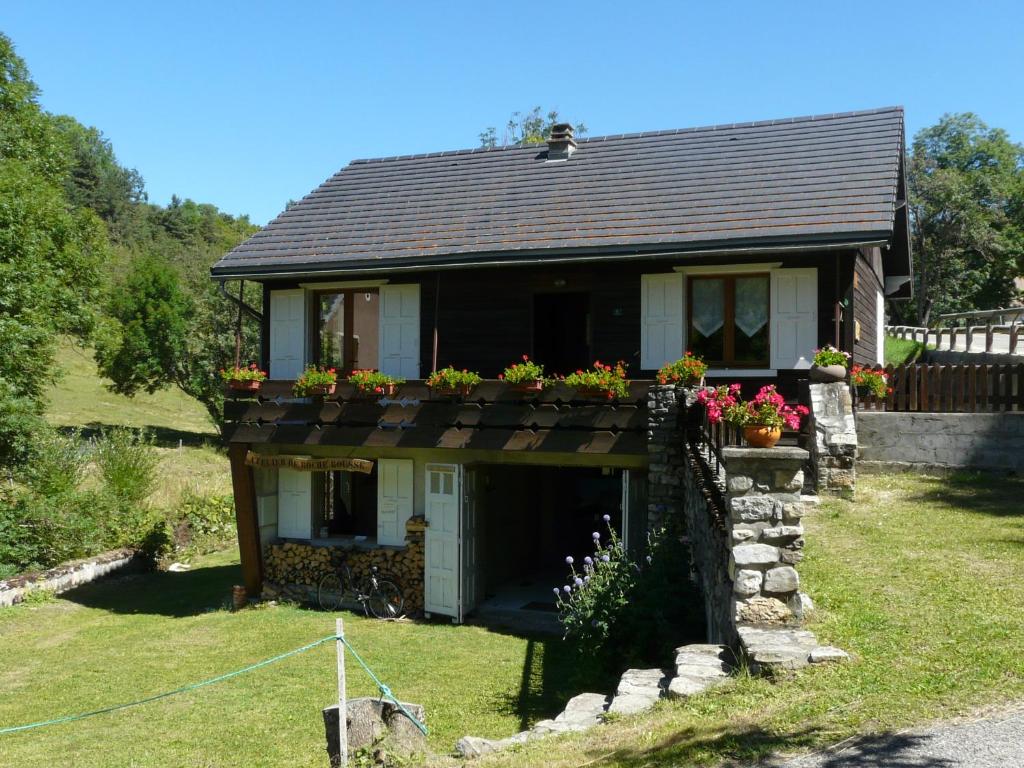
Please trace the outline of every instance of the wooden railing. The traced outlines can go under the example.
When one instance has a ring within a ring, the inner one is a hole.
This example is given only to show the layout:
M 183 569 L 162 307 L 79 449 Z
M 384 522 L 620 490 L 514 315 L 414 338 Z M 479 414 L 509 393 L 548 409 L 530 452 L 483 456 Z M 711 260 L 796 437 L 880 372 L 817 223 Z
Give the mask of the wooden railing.
M 885 367 L 890 390 L 885 397 L 879 398 L 855 392 L 855 401 L 858 409 L 910 412 L 981 412 L 1024 411 L 1024 363 L 1009 365 L 931 365 L 916 364 Z

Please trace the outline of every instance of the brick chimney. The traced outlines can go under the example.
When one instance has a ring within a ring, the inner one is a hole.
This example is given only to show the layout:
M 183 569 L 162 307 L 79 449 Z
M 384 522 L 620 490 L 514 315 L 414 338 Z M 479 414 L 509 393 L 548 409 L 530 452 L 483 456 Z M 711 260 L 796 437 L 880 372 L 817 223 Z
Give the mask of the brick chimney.
M 578 147 L 574 137 L 573 127 L 567 123 L 560 123 L 552 126 L 551 132 L 547 142 L 548 151 L 547 156 L 547 161 L 561 161 L 568 160 Z

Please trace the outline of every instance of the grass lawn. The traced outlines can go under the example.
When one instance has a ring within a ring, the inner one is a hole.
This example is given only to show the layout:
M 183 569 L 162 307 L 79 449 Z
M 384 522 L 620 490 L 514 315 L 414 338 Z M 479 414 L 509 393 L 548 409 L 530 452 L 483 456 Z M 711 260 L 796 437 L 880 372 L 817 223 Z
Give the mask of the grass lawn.
M 173 388 L 150 394 L 143 393 L 131 398 L 110 392 L 98 373 L 91 349 L 78 346 L 66 338 L 59 348 L 57 361 L 64 374 L 48 395 L 47 417 L 51 424 L 90 431 L 109 426 L 125 426 L 149 429 L 154 435 L 160 456 L 160 481 L 152 502 L 162 506 L 173 506 L 184 491 L 191 490 L 203 494 L 223 494 L 231 491 L 227 459 L 218 446 L 217 433 L 205 410 L 199 403 Z
M 191 572 L 138 575 L 89 585 L 49 602 L 0 610 L 0 727 L 88 710 L 143 697 L 226 672 L 334 633 L 333 616 L 293 606 L 268 607 L 232 613 L 224 609 L 231 585 L 240 581 L 236 553 L 205 556 Z M 335 651 L 331 643 L 217 685 L 146 705 L 74 723 L 0 737 L 0 767 L 49 768 L 56 766 L 122 767 L 325 766 L 326 758 L 320 709 L 336 698 Z M 554 714 L 572 691 L 567 687 L 572 665 L 560 640 L 531 640 L 474 627 L 436 623 L 382 623 L 347 614 L 346 633 L 358 651 L 400 698 L 426 705 L 431 748 L 447 753 L 464 733 L 496 737 L 516 732 L 535 720 Z M 349 661 L 349 695 L 369 695 L 377 692 L 365 674 Z
M 886 335 L 884 339 L 884 359 L 886 364 L 897 366 L 916 362 L 927 349 L 924 343 L 910 339 L 902 339 Z
M 796 751 L 832 744 L 855 734 L 888 732 L 1024 697 L 1024 602 L 1020 587 L 1021 562 L 1024 557 L 1024 480 L 988 477 L 951 481 L 906 476 L 861 478 L 856 503 L 829 501 L 808 521 L 807 557 L 800 569 L 804 585 L 818 604 L 818 617 L 811 627 L 821 640 L 851 651 L 857 659 L 848 665 L 803 670 L 795 679 L 779 684 L 742 676 L 725 686 L 684 703 L 662 703 L 650 714 L 619 720 L 583 735 L 530 745 L 519 752 L 486 758 L 480 765 L 555 768 L 574 766 L 709 766 L 733 759 L 743 765 L 775 750 Z

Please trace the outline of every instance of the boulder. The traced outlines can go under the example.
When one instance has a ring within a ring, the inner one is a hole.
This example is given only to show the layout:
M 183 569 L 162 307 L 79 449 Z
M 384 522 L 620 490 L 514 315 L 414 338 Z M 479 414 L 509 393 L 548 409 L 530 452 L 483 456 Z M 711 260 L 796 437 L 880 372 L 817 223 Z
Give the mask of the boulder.
M 737 601 L 735 612 L 736 623 L 741 624 L 766 625 L 788 623 L 793 617 L 792 612 L 786 604 L 776 598 L 760 596 L 756 596 L 747 600 Z
M 609 713 L 624 714 L 634 714 L 650 708 L 661 698 L 669 683 L 662 669 L 628 669 L 622 676 L 612 701 L 608 709 Z
M 759 594 L 764 576 L 761 571 L 742 569 L 737 571 L 734 580 L 733 590 L 738 595 L 745 597 L 751 596 Z
M 764 544 L 742 544 L 733 547 L 732 555 L 735 565 L 739 567 L 749 566 L 770 565 L 777 563 L 779 559 L 779 551 L 777 547 Z
M 763 586 L 764 591 L 772 593 L 787 593 L 796 591 L 799 586 L 799 577 L 797 571 L 790 566 L 780 566 L 782 567 L 771 568 L 765 573 Z

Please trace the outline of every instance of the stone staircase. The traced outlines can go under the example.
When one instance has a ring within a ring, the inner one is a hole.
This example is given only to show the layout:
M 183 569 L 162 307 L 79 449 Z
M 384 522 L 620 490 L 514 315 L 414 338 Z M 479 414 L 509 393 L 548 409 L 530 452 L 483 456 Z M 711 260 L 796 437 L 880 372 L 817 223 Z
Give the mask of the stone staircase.
M 463 737 L 456 745 L 456 752 L 464 758 L 471 759 L 553 734 L 588 730 L 602 723 L 607 714 L 624 715 L 636 714 L 651 708 L 662 698 L 683 698 L 700 693 L 728 678 L 732 669 L 730 661 L 733 653 L 724 645 L 692 644 L 676 649 L 674 670 L 650 669 L 630 669 L 623 673 L 614 694 L 610 696 L 594 693 L 583 693 L 572 698 L 561 713 L 553 719 L 541 721 L 528 730 L 503 739 L 493 740 L 470 736 Z

